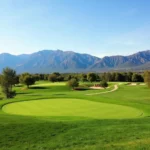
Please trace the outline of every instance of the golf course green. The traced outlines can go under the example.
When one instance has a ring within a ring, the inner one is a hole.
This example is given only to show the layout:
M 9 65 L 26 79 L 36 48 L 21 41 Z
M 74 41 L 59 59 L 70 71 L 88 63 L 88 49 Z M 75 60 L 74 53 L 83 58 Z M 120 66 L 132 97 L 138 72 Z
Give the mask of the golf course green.
M 69 116 L 95 118 L 99 119 L 124 118 L 132 118 L 141 116 L 142 112 L 137 109 L 131 107 L 105 103 L 95 102 L 90 101 L 86 100 L 74 99 L 66 99 L 61 98 L 61 99 L 40 100 L 27 101 L 8 104 L 3 107 L 3 111 L 7 113 L 21 115 L 41 116 Z

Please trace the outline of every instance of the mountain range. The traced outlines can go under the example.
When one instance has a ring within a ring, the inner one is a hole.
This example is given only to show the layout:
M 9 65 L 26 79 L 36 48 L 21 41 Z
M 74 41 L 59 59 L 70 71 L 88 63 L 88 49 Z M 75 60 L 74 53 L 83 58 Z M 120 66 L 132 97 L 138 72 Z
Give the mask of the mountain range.
M 95 72 L 112 71 L 116 70 L 123 71 L 141 71 L 150 69 L 150 50 L 143 51 L 127 56 L 120 56 L 122 55 L 112 56 L 108 57 L 108 56 L 101 58 L 93 56 L 88 54 L 84 54 L 76 53 L 72 51 L 52 50 L 43 50 L 31 54 L 13 55 L 8 53 L 4 53 L 0 54 L 0 70 L 1 72 L 3 68 L 8 67 L 15 69 L 18 73 L 26 72 L 35 73 L 44 73 L 59 72 L 63 73 L 72 72 L 87 72 L 91 71 Z

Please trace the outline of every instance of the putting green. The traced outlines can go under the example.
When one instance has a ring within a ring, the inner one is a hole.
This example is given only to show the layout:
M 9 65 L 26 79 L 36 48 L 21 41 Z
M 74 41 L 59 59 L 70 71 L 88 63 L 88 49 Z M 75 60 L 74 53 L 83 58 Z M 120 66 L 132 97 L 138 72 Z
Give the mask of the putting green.
M 139 110 L 131 107 L 118 105 L 105 103 L 95 102 L 86 100 L 74 99 L 65 99 L 61 98 L 61 99 L 38 100 L 19 102 L 12 103 L 6 105 L 2 108 L 4 112 L 11 114 L 23 115 L 36 116 L 65 116 L 84 117 L 101 119 L 120 118 L 134 118 L 138 117 L 143 113 Z

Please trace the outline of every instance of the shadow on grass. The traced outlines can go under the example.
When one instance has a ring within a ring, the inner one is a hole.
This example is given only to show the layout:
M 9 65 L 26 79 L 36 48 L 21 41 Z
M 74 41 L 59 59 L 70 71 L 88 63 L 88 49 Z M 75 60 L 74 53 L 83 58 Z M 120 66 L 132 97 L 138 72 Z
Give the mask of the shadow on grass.
M 16 85 L 13 87 L 23 87 L 23 85 Z
M 73 88 L 73 90 L 80 91 L 91 90 L 90 88 L 86 87 L 75 87 L 77 88 Z
M 0 97 L 0 100 L 3 100 L 4 98 L 5 97 Z
M 28 94 L 32 94 L 32 92 L 24 92 L 26 93 L 22 92 L 17 92 L 17 94 L 25 94 L 23 95 Z
M 45 87 L 35 86 L 37 87 L 30 87 L 30 89 L 48 89 Z

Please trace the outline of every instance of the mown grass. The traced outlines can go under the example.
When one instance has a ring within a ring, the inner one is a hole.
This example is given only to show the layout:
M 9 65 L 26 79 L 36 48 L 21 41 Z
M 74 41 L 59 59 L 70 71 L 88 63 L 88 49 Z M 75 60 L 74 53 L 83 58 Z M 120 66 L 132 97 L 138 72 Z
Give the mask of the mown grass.
M 142 112 L 137 109 L 131 107 L 105 103 L 95 102 L 84 100 L 70 98 L 68 99 L 64 98 L 60 98 L 58 99 L 38 100 L 27 101 L 21 102 L 17 102 L 5 105 L 3 108 L 3 111 L 10 114 L 22 115 L 35 116 L 60 116 L 79 117 L 82 119 L 82 117 L 88 118 L 103 119 L 108 119 L 121 118 L 119 119 L 128 118 L 133 118 L 140 117 L 142 113 Z
M 29 90 L 24 87 L 16 87 L 17 95 L 14 99 L 8 100 L 1 100 L 0 105 L 1 107 L 7 103 L 18 101 L 38 100 L 60 98 L 76 98 L 82 100 L 86 100 L 128 106 L 141 110 L 143 112 L 143 116 L 135 119 L 98 119 L 88 118 L 88 119 L 72 117 L 62 117 L 58 116 L 52 117 L 47 116 L 43 117 L 31 116 L 25 116 L 11 115 L 4 113 L 1 109 L 0 114 L 0 150 L 67 150 L 99 150 L 103 149 L 124 150 L 146 150 L 150 149 L 150 93 L 149 89 L 145 86 L 127 86 L 123 84 L 119 85 L 119 89 L 115 92 L 104 94 L 89 96 L 84 95 L 88 93 L 98 92 L 94 90 L 82 91 L 74 91 L 69 88 L 65 86 L 65 83 L 55 83 L 39 82 L 34 86 L 32 86 Z M 111 90 L 111 88 L 99 91 L 99 92 L 107 90 Z M 112 87 L 116 83 L 111 83 Z

